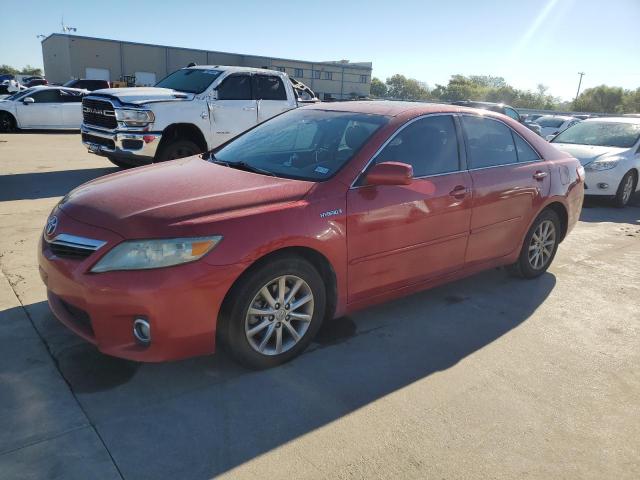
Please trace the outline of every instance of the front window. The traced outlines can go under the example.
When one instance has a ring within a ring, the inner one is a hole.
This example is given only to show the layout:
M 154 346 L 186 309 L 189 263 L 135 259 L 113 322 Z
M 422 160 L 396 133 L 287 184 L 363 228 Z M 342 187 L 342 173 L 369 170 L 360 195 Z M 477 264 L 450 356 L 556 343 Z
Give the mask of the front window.
M 623 148 L 630 148 L 640 139 L 640 124 L 634 123 L 625 123 L 588 121 L 579 123 L 561 133 L 552 140 L 553 143 L 577 144 L 584 145 L 603 146 Z
M 215 156 L 211 161 L 239 165 L 245 165 L 257 170 L 264 170 L 278 176 L 313 181 L 323 181 L 333 176 L 350 160 L 379 127 L 387 123 L 388 119 L 384 116 L 345 112 L 297 109 L 278 116 L 258 126 L 213 152 Z
M 15 101 L 27 96 L 37 89 L 31 88 L 29 89 L 18 92 L 15 93 L 5 98 L 5 100 L 8 100 Z
M 564 119 L 559 119 L 551 117 L 540 117 L 542 118 L 538 118 L 535 122 L 536 123 L 542 127 L 555 128 L 560 128 L 565 121 Z
M 198 94 L 204 92 L 211 84 L 215 80 L 219 77 L 223 71 L 211 69 L 181 69 L 171 74 L 163 79 L 155 85 L 156 87 L 167 88 L 183 92 Z

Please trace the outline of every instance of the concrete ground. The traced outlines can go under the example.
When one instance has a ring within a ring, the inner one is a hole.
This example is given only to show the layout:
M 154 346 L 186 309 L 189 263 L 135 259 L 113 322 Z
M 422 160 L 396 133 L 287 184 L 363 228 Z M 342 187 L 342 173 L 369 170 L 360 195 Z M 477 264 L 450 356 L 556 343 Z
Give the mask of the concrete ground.
M 84 181 L 116 170 L 107 161 L 85 153 L 76 134 L 21 133 L 0 135 L 0 473 L 2 479 L 107 479 L 308 478 L 516 478 L 637 479 L 640 472 L 640 201 L 621 211 L 601 202 L 588 202 L 577 227 L 563 243 L 549 272 L 535 281 L 514 280 L 498 269 L 365 311 L 326 326 L 311 349 L 290 364 L 265 372 L 244 371 L 223 355 L 164 364 L 137 364 L 104 356 L 63 328 L 49 312 L 36 264 L 36 244 L 49 212 L 62 195 Z

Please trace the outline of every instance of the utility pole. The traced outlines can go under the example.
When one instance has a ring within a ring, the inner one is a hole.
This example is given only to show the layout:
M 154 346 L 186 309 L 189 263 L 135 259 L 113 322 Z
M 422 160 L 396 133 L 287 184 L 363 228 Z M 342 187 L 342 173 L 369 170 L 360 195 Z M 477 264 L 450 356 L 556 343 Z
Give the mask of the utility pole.
M 579 83 L 575 99 L 574 101 L 577 101 L 580 91 L 581 86 L 582 78 L 585 74 L 585 72 L 578 72 L 578 73 L 580 76 Z

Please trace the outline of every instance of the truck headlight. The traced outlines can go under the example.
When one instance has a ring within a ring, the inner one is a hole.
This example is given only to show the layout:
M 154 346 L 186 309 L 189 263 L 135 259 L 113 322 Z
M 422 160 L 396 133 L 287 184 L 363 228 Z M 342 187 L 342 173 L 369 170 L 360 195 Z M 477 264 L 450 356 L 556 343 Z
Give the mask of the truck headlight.
M 96 273 L 117 270 L 136 270 L 160 268 L 191 262 L 199 259 L 209 252 L 222 240 L 222 236 L 212 236 L 208 237 L 184 238 L 153 240 L 140 240 L 126 241 L 116 246 L 101 259 L 97 263 L 90 271 Z
M 599 171 L 611 169 L 617 166 L 622 159 L 622 157 L 611 157 L 613 158 L 608 158 L 600 160 L 597 160 L 586 165 L 584 170 L 591 171 Z
M 154 113 L 148 110 L 126 109 L 116 109 L 115 112 L 116 120 L 123 122 L 128 126 L 144 126 L 155 121 Z

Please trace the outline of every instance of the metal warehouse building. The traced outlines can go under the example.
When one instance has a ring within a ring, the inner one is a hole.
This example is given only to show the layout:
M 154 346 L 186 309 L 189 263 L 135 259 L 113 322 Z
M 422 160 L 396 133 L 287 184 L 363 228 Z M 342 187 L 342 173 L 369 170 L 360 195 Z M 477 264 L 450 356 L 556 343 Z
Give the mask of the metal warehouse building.
M 372 62 L 354 63 L 345 60 L 316 62 L 250 55 L 164 46 L 54 33 L 42 40 L 42 49 L 45 74 L 50 83 L 63 83 L 74 78 L 101 79 L 120 82 L 125 76 L 135 76 L 137 85 L 152 85 L 170 73 L 193 62 L 199 65 L 228 65 L 275 69 L 285 72 L 290 76 L 300 80 L 313 89 L 321 99 L 345 99 L 370 95 Z

